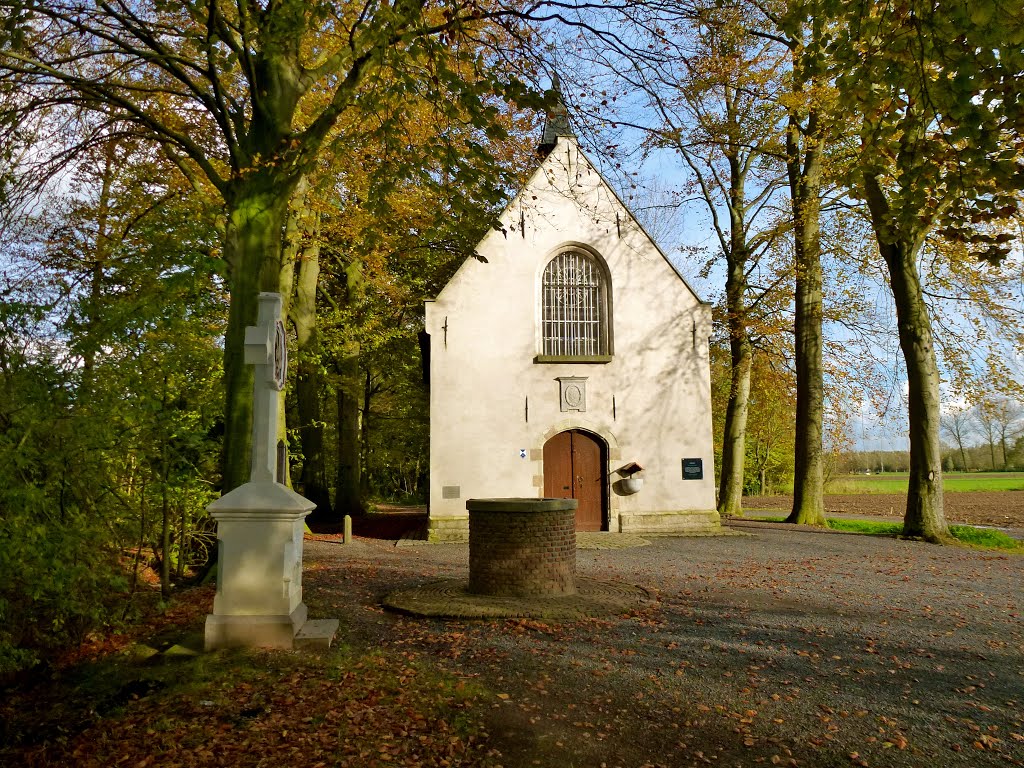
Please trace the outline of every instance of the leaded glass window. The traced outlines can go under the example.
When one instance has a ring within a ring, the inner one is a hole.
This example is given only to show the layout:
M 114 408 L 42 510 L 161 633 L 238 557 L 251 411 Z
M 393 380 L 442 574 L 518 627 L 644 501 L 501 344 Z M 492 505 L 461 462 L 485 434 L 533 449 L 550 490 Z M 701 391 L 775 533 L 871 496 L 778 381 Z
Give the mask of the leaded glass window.
M 578 251 L 562 251 L 545 268 L 542 280 L 542 355 L 580 357 L 609 355 L 607 289 L 602 269 L 592 258 Z

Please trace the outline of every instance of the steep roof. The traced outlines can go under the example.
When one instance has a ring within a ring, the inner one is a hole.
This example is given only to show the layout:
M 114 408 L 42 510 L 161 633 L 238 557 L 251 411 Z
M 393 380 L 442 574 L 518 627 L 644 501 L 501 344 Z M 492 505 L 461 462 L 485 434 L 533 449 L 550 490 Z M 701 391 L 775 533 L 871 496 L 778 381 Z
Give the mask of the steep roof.
M 614 188 L 607 180 L 583 149 L 578 144 L 575 135 L 570 133 L 558 135 L 550 150 L 543 154 L 543 159 L 521 190 L 513 198 L 499 216 L 499 219 L 505 219 L 507 215 L 535 184 L 547 165 L 556 162 L 551 158 L 555 156 L 554 150 L 561 141 L 574 148 L 600 181 L 600 183 L 636 227 L 658 252 L 697 301 L 703 304 L 709 303 L 702 299 L 667 255 L 658 243 L 650 234 Z M 544 129 L 547 130 L 547 122 Z
M 589 157 L 580 147 L 571 126 L 568 112 L 561 91 L 559 79 L 555 74 L 549 94 L 554 101 L 546 116 L 541 141 L 537 148 L 541 161 L 526 183 L 498 216 L 500 220 L 511 221 L 511 211 L 538 182 L 546 167 L 557 163 L 555 149 L 563 142 L 577 152 L 579 156 L 595 174 L 601 185 L 640 232 L 662 257 L 693 297 L 700 303 L 705 303 L 656 241 L 637 218 Z M 460 273 L 465 266 L 465 261 L 455 273 Z

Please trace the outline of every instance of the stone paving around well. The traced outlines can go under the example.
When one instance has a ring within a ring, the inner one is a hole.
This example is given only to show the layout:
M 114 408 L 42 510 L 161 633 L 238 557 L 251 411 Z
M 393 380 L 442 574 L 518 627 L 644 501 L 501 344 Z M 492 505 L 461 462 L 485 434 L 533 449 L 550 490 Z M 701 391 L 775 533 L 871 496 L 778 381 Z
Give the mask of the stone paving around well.
M 503 618 L 570 619 L 596 618 L 623 614 L 652 601 L 652 595 L 644 588 L 619 582 L 603 581 L 585 578 L 576 578 L 576 593 L 556 596 L 510 597 L 474 594 L 468 591 L 468 581 L 461 579 L 440 580 L 387 595 L 383 601 L 385 607 L 408 615 L 445 618 Z
M 625 613 L 654 599 L 650 592 L 642 587 L 621 582 L 576 577 L 576 594 L 555 596 L 509 597 L 473 594 L 466 579 L 439 580 L 389 594 L 383 600 L 384 607 L 413 616 L 460 618 L 509 618 L 570 619 L 602 617 Z M 650 546 L 652 541 L 663 537 L 655 535 L 643 536 L 610 532 L 576 532 L 577 551 L 600 551 L 623 550 Z M 395 546 L 427 545 L 454 548 L 457 544 L 433 544 L 417 539 L 401 539 Z M 719 536 L 743 536 L 748 534 L 724 528 Z M 704 538 L 706 534 L 684 538 Z

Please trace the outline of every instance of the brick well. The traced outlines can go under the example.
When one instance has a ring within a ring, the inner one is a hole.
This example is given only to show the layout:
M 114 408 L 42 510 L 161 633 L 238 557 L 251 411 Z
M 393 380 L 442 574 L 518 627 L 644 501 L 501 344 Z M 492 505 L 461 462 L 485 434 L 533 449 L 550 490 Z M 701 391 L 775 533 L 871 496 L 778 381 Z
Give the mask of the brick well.
M 559 596 L 575 594 L 576 549 L 575 516 L 577 501 L 573 499 L 513 499 L 472 499 L 467 501 L 470 527 L 470 568 L 469 591 L 474 594 L 517 597 Z

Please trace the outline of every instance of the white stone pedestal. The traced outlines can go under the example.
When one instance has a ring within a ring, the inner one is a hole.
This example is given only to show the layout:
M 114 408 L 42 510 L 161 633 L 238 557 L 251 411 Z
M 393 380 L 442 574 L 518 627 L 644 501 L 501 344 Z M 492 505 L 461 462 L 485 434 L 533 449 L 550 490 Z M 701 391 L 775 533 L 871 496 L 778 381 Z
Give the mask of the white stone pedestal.
M 253 481 L 239 487 L 209 505 L 208 510 L 218 524 L 218 581 L 212 614 L 207 616 L 205 628 L 205 646 L 207 650 L 229 647 L 266 647 L 290 649 L 299 645 L 329 647 L 338 626 L 338 620 L 311 622 L 297 644 L 296 636 L 307 624 L 307 609 L 302 600 L 302 556 L 304 520 L 315 505 L 288 488 L 274 481 Z
M 276 293 L 260 293 L 257 325 L 246 327 L 245 362 L 254 365 L 253 419 L 250 482 L 229 492 L 206 508 L 218 524 L 218 577 L 213 613 L 207 616 L 205 631 L 206 650 L 227 647 L 255 647 L 294 648 L 329 647 L 339 623 L 336 619 L 307 622 L 307 609 L 302 600 L 302 559 L 304 520 L 316 505 L 277 481 L 279 459 L 285 448 L 278 443 L 279 393 L 284 388 L 287 372 L 287 341 L 281 316 L 282 298 Z

